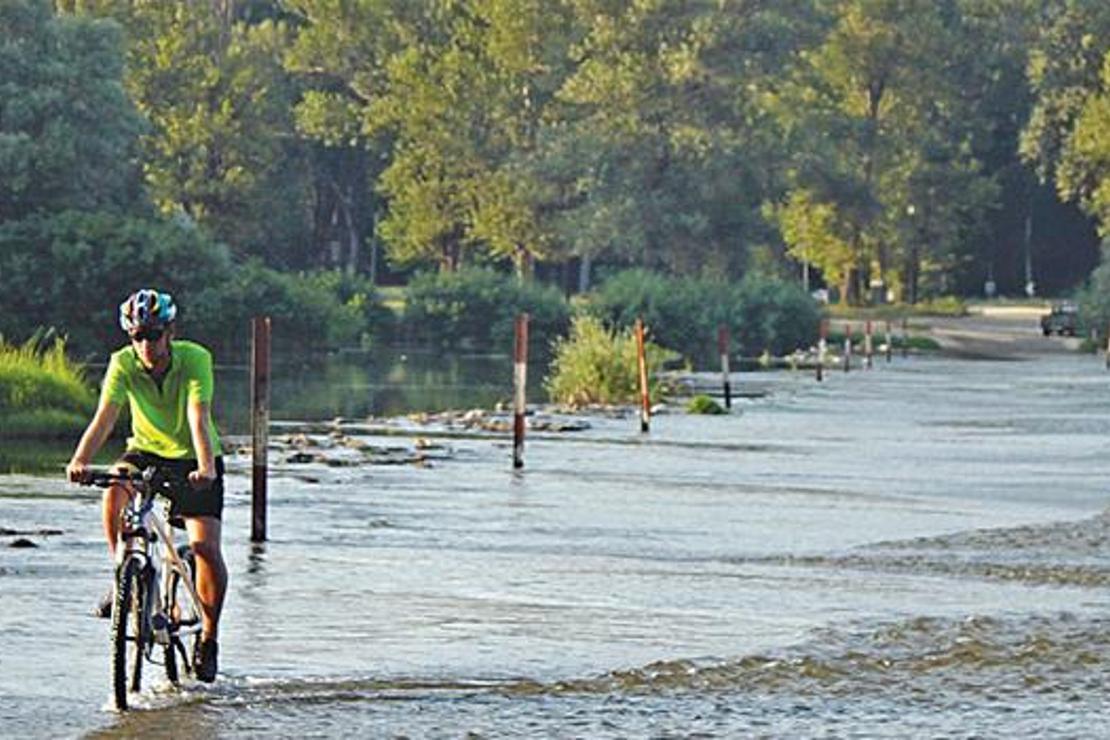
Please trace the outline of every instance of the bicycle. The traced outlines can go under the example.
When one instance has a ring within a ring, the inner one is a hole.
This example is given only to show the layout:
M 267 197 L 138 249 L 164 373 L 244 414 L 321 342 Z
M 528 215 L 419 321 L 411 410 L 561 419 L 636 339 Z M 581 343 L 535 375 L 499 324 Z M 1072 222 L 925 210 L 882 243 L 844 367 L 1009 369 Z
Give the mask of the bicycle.
M 161 647 L 166 677 L 176 686 L 180 681 L 178 656 L 186 672 L 193 671 L 183 639 L 191 635 L 198 636 L 201 629 L 201 607 L 195 584 L 195 555 L 187 543 L 174 548 L 171 523 L 167 519 L 168 500 L 166 496 L 175 484 L 151 466 L 141 473 L 93 472 L 83 484 L 106 488 L 120 482 L 132 488 L 129 500 L 122 512 L 121 545 L 118 549 L 111 622 L 113 691 L 117 710 L 127 711 L 128 692 L 140 692 L 144 660 L 156 665 L 155 650 Z

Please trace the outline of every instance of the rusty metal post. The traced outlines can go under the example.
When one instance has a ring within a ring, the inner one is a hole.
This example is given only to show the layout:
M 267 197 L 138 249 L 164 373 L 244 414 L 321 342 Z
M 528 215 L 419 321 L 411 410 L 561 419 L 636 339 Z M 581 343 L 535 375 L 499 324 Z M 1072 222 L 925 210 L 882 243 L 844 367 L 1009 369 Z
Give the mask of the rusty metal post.
M 845 324 L 845 334 L 843 358 L 843 369 L 845 373 L 849 373 L 850 369 L 852 350 L 852 328 L 851 324 Z
M 819 324 L 819 337 L 817 350 L 816 379 L 819 382 L 823 381 L 824 369 L 824 365 L 826 360 L 828 328 L 828 319 L 821 318 Z
M 865 367 L 869 370 L 873 368 L 873 331 L 872 322 L 869 318 L 865 324 L 864 348 L 865 356 Z
M 892 362 L 892 337 L 891 324 L 890 320 L 886 320 L 885 325 L 886 361 L 888 363 Z
M 254 317 L 252 321 L 252 349 L 251 372 L 252 397 L 251 416 L 252 440 L 252 520 L 251 541 L 257 543 L 266 541 L 267 521 L 267 458 L 270 394 L 270 351 L 271 317 Z
M 641 433 L 649 433 L 650 421 L 650 396 L 648 382 L 648 375 L 645 351 L 644 325 L 643 320 L 638 318 L 635 325 L 635 332 L 637 345 L 638 363 L 641 397 Z
M 726 408 L 731 409 L 731 391 L 730 378 L 729 355 L 729 330 L 727 326 L 722 324 L 718 329 L 718 346 L 721 365 L 723 384 L 724 399 Z
M 526 396 L 526 382 L 528 339 L 528 329 L 529 315 L 525 313 L 517 316 L 515 322 L 514 373 L 514 413 L 513 436 L 513 467 L 517 469 L 522 468 L 524 464 L 523 458 L 525 430 Z
M 1110 370 L 1110 328 L 1108 328 L 1107 337 L 1107 345 L 1105 355 L 1105 365 L 1107 370 Z
M 908 318 L 904 317 L 902 319 L 902 337 L 903 341 L 902 348 L 902 357 L 904 358 L 908 356 L 909 341 L 908 326 Z

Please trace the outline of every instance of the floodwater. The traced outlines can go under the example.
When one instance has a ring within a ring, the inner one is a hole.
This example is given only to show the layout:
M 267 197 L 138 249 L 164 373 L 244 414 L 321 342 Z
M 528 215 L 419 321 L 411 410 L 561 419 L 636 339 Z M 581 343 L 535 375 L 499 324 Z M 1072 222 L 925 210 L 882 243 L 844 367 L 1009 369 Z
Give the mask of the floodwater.
M 1053 355 L 1013 363 L 913 357 L 816 383 L 809 374 L 786 372 L 736 376 L 733 387 L 757 386 L 766 396 L 737 401 L 731 416 L 658 415 L 645 436 L 636 418 L 587 417 L 589 430 L 531 435 L 523 472 L 512 472 L 507 438 L 381 423 L 296 438 L 304 455 L 280 444 L 272 451 L 268 544 L 252 549 L 249 536 L 249 457 L 232 455 L 224 541 L 232 581 L 222 627 L 220 679 L 213 686 L 155 687 L 136 699 L 141 709 L 123 716 L 110 711 L 107 624 L 85 614 L 110 581 L 93 494 L 50 477 L 0 476 L 0 526 L 20 532 L 38 548 L 0 547 L 0 729 L 8 736 L 325 737 L 340 736 L 489 737 L 1105 736 L 1110 668 L 1110 374 L 1091 356 Z

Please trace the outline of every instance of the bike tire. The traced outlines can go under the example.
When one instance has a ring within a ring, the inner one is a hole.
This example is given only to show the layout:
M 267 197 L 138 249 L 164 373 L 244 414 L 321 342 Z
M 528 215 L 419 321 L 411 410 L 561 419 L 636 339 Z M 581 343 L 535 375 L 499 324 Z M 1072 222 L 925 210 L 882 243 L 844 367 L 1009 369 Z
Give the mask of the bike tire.
M 128 693 L 141 690 L 143 654 L 146 637 L 145 621 L 144 617 L 148 591 L 145 587 L 143 566 L 139 560 L 133 558 L 125 561 L 118 570 L 114 604 L 112 616 L 112 656 L 113 687 L 116 706 L 121 712 L 128 709 Z
M 165 647 L 164 656 L 167 679 L 176 686 L 180 681 L 180 672 L 178 666 L 177 657 L 179 653 L 183 664 L 188 671 L 188 660 L 186 648 L 178 633 L 183 620 L 193 618 L 199 619 L 199 615 L 188 614 L 184 616 L 181 611 L 188 608 L 189 601 L 185 596 L 185 587 L 179 574 L 175 572 L 171 575 L 165 612 L 170 621 L 171 642 Z M 189 545 L 183 545 L 178 548 L 178 555 L 184 562 L 188 570 L 190 578 L 195 588 L 196 581 L 195 554 Z

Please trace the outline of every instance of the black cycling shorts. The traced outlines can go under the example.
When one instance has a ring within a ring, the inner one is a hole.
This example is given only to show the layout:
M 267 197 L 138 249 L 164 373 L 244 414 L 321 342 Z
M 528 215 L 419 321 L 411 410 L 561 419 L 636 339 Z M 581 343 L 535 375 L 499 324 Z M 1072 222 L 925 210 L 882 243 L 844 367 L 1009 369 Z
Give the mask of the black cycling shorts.
M 192 488 L 187 482 L 187 474 L 197 468 L 197 461 L 193 459 L 168 459 L 145 451 L 129 450 L 114 465 L 132 467 L 140 471 L 152 466 L 161 471 L 172 481 L 182 481 L 182 485 L 173 485 L 170 497 L 172 503 L 170 518 L 210 516 L 221 520 L 224 495 L 224 464 L 221 455 L 215 458 L 216 477 L 208 488 L 201 490 Z

